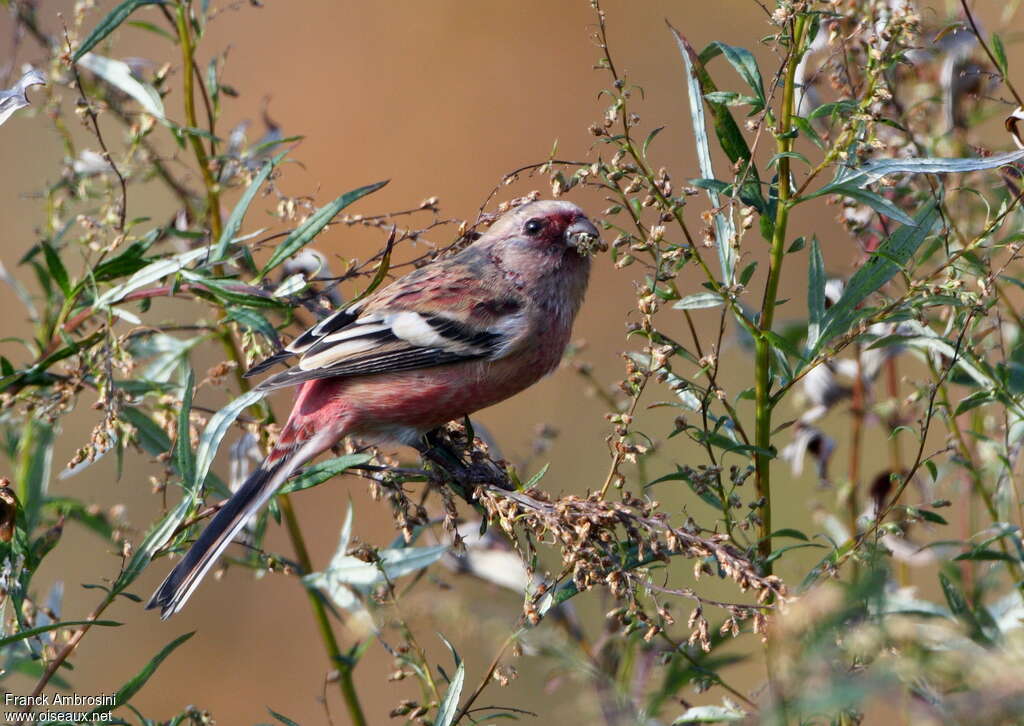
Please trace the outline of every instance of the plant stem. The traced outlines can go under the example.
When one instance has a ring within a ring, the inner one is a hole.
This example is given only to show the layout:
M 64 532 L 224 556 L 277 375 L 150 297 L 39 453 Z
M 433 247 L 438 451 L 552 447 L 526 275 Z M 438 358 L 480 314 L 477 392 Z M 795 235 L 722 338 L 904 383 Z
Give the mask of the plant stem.
M 47 664 L 46 668 L 34 687 L 29 699 L 30 703 L 22 713 L 31 713 L 34 709 L 33 700 L 39 696 L 56 672 L 73 652 L 90 628 L 92 622 L 97 621 L 107 607 L 112 603 L 115 596 L 108 594 L 86 619 L 91 623 L 79 627 L 71 636 L 67 642 L 52 661 Z
M 366 722 L 353 681 L 353 665 L 349 658 L 342 655 L 329 621 L 327 612 L 317 592 L 307 587 L 307 592 L 321 636 L 330 658 L 338 670 L 340 688 L 353 726 L 365 726 Z M 298 521 L 288 495 L 283 494 L 278 497 L 278 504 L 283 515 L 288 533 L 296 553 L 297 560 L 306 574 L 312 572 L 312 565 Z
M 795 20 L 790 40 L 791 44 L 784 80 L 782 104 L 777 131 L 777 151 L 779 155 L 776 215 L 771 243 L 769 271 L 758 325 L 760 334 L 755 339 L 756 360 L 755 367 L 755 444 L 758 448 L 755 458 L 757 496 L 763 503 L 760 510 L 759 553 L 764 561 L 772 551 L 771 530 L 770 456 L 772 424 L 772 405 L 770 399 L 772 345 L 764 333 L 771 331 L 775 310 L 786 239 L 788 219 L 791 204 L 790 161 L 788 154 L 792 151 L 793 139 L 790 135 L 795 98 L 795 75 L 802 54 L 801 47 L 807 20 L 806 16 L 800 15 Z M 772 569 L 770 561 L 763 564 L 766 574 L 770 574 Z
M 194 152 L 206 188 L 207 210 L 212 240 L 219 240 L 222 232 L 219 197 L 219 185 L 213 176 L 210 166 L 209 159 L 201 139 L 194 131 L 198 126 L 194 98 L 194 77 L 192 71 L 194 50 L 187 15 L 188 2 L 182 1 L 177 5 L 176 26 L 182 53 L 184 71 L 183 75 L 184 99 L 186 122 L 190 129 L 186 134 Z
M 342 654 L 330 623 L 327 611 L 318 593 L 313 589 L 305 588 L 312 607 L 315 620 L 329 658 L 338 670 L 338 679 L 342 697 L 345 703 L 353 726 L 366 726 L 366 722 L 354 683 L 353 676 L 354 664 L 351 659 Z M 288 494 L 281 494 L 277 499 L 296 558 L 305 575 L 314 571 L 303 534 Z M 229 333 L 221 338 L 226 352 L 236 363 L 236 372 L 240 373 L 243 364 L 242 355 Z M 243 377 L 238 377 L 238 382 L 241 394 L 252 389 L 249 381 Z

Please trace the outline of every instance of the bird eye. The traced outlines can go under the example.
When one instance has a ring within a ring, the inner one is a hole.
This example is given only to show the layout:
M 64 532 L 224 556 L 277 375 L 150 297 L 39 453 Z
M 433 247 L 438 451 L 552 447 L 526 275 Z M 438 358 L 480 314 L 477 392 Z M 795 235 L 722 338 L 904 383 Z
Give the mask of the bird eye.
M 535 218 L 527 221 L 524 226 L 525 233 L 531 236 L 535 236 L 541 232 L 545 228 L 546 224 L 545 220 L 539 218 Z

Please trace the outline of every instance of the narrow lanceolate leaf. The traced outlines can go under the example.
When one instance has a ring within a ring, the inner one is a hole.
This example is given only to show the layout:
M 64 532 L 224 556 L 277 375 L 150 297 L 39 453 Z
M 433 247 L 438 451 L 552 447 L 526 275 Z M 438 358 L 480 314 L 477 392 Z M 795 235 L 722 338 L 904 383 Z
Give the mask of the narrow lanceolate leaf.
M 243 410 L 261 399 L 264 394 L 258 391 L 250 391 L 240 396 L 214 414 L 210 419 L 200 438 L 195 458 L 195 468 L 194 475 L 196 486 L 202 487 L 217 451 L 224 437 L 231 426 Z
M 257 192 L 269 176 L 277 164 L 283 159 L 287 152 L 282 152 L 264 163 L 260 171 L 252 181 L 234 208 L 225 224 L 220 238 L 217 243 L 210 259 L 215 262 L 223 259 L 232 240 L 240 229 L 246 213 Z
M 300 726 L 298 723 L 287 717 L 273 710 L 268 707 L 267 710 L 274 718 L 285 726 Z
M 302 224 L 290 233 L 286 238 L 275 250 L 270 259 L 257 277 L 256 282 L 262 279 L 271 271 L 311 241 L 332 221 L 335 216 L 348 206 L 363 197 L 381 188 L 389 182 L 381 181 L 349 192 L 341 196 L 317 210 Z
M 1008 61 L 1003 42 L 1001 38 L 998 34 L 993 34 L 991 41 L 992 50 L 1000 73 L 1005 77 L 1008 73 Z
M 943 593 L 952 612 L 966 627 L 968 636 L 977 643 L 990 644 L 990 640 L 984 631 L 975 613 L 961 590 L 944 574 L 940 573 L 939 578 Z
M 316 486 L 342 473 L 348 469 L 369 462 L 373 457 L 368 454 L 350 454 L 328 460 L 302 470 L 300 474 L 289 480 L 281 490 L 281 493 L 288 493 Z
M 26 531 L 32 531 L 39 520 L 51 477 L 53 453 L 56 434 L 53 426 L 40 417 L 30 420 L 18 444 L 18 458 L 19 464 L 15 472 L 16 480 L 20 486 L 19 494 L 22 498 L 21 505 L 25 518 Z
M 57 252 L 49 243 L 44 241 L 41 246 L 43 251 L 47 267 L 51 277 L 65 296 L 69 295 L 71 291 L 68 274 L 66 269 Z
M 438 714 L 433 726 L 452 726 L 457 714 L 465 677 L 465 665 L 460 661 L 438 710 Z
M 672 29 L 686 68 L 691 118 L 693 125 L 700 173 L 703 178 L 715 179 L 705 121 L 703 92 L 684 39 L 678 32 Z M 731 217 L 724 211 L 719 211 L 714 214 L 714 222 L 718 244 L 718 253 L 723 280 L 727 285 L 732 283 L 735 269 L 735 251 L 733 247 L 733 241 L 736 235 Z M 717 191 L 709 188 L 706 192 L 713 209 L 720 209 L 721 203 Z
M 427 567 L 442 557 L 449 547 L 443 545 L 377 550 L 378 560 L 374 562 L 367 562 L 351 555 L 336 554 L 325 572 L 307 576 L 304 580 L 315 586 L 346 584 L 362 591 L 382 583 L 394 580 Z
M 915 218 L 915 226 L 904 225 L 882 243 L 879 247 L 851 278 L 840 299 L 827 312 L 822 321 L 820 336 L 814 347 L 810 349 L 811 357 L 834 336 L 847 332 L 857 317 L 857 309 L 864 300 L 879 289 L 907 264 L 930 232 L 937 217 L 937 208 L 935 202 L 929 202 Z
M 122 625 L 119 622 L 107 620 L 80 620 L 78 621 L 67 621 L 52 623 L 22 631 L 8 637 L 0 638 L 0 647 L 4 647 L 13 643 L 58 629 L 80 626 L 84 625 L 110 627 L 116 627 Z
M 137 547 L 128 563 L 124 568 L 112 587 L 112 592 L 119 593 L 128 587 L 148 565 L 156 553 L 168 543 L 177 529 L 183 522 L 198 500 L 193 494 L 186 492 L 176 507 L 167 514 L 147 535 L 141 544 Z
M 229 305 L 226 309 L 228 318 L 237 323 L 251 332 L 260 334 L 269 342 L 274 349 L 278 349 L 282 347 L 277 331 L 271 323 L 258 312 L 238 305 Z
M 829 192 L 847 197 L 866 205 L 881 214 L 902 224 L 913 225 L 915 221 L 908 214 L 884 197 L 868 189 L 858 186 L 855 181 L 853 181 L 833 187 Z
M 143 109 L 155 117 L 162 120 L 166 117 L 162 100 L 158 92 L 151 86 L 136 79 L 133 75 L 129 66 L 124 62 L 108 58 L 92 53 L 88 53 L 79 58 L 78 63 L 131 97 L 141 105 Z
M 124 283 L 109 289 L 95 301 L 96 307 L 102 307 L 117 303 L 130 293 L 155 282 L 167 276 L 178 273 L 189 264 L 209 254 L 209 249 L 205 246 L 152 262 L 136 272 Z
M 182 478 L 183 487 L 188 491 L 195 489 L 196 481 L 196 459 L 191 447 L 190 436 L 190 416 L 194 386 L 194 371 L 189 367 L 184 388 L 178 422 L 177 440 L 175 444 L 174 458 L 179 472 Z
M 357 297 L 352 300 L 353 303 L 366 298 L 383 283 L 387 276 L 390 267 L 392 254 L 396 238 L 396 227 L 393 226 L 386 245 L 385 249 L 373 278 L 367 287 Z
M 1018 150 L 985 157 L 884 159 L 869 162 L 857 167 L 843 167 L 833 181 L 808 198 L 836 192 L 837 188 L 852 183 L 860 187 L 876 182 L 888 175 L 899 173 L 927 173 L 931 174 L 960 173 L 992 169 L 1024 159 L 1024 150 Z
M 389 548 L 378 550 L 376 561 L 368 562 L 347 553 L 351 537 L 352 511 L 350 507 L 343 525 L 337 550 L 327 568 L 322 572 L 313 573 L 302 578 L 304 585 L 323 591 L 340 608 L 355 612 L 361 611 L 365 608 L 353 592 L 366 595 L 377 586 L 427 567 L 437 561 L 448 550 L 447 546 Z
M 124 0 L 105 16 L 81 44 L 72 57 L 72 62 L 78 62 L 81 58 L 119 26 L 136 10 L 144 5 L 162 4 L 164 0 Z
M 194 635 L 194 631 L 182 635 L 172 641 L 167 645 L 151 660 L 145 666 L 138 674 L 116 691 L 116 696 L 113 704 L 104 704 L 92 710 L 89 715 L 106 713 L 129 702 L 142 688 L 152 676 L 163 661 L 177 648 Z
M 744 48 L 716 41 L 709 44 L 709 49 L 715 48 L 719 50 L 738 73 L 747 83 L 754 92 L 763 106 L 766 96 L 763 81 L 754 56 L 750 51 Z
M 717 307 L 723 304 L 723 300 L 722 296 L 716 293 L 708 292 L 702 292 L 686 296 L 673 304 L 673 309 L 681 309 L 685 310 Z
M 824 265 L 819 243 L 816 238 L 812 240 L 809 254 L 808 273 L 808 316 L 807 347 L 813 350 L 816 346 L 825 312 L 825 276 Z

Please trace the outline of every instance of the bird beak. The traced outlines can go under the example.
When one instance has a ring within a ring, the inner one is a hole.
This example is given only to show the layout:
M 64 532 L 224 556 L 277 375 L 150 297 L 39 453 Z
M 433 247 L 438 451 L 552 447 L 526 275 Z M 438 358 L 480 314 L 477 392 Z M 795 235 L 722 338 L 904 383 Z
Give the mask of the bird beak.
M 586 217 L 581 217 L 572 223 L 565 231 L 565 238 L 568 245 L 579 249 L 589 247 L 594 242 L 600 239 L 600 234 L 594 225 Z

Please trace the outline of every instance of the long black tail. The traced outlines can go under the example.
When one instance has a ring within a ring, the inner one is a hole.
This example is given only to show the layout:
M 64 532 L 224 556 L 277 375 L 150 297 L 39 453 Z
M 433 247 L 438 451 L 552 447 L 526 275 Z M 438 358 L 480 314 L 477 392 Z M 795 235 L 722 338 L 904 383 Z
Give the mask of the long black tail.
M 253 473 L 218 512 L 187 553 L 167 577 L 153 595 L 147 605 L 147 609 L 161 608 L 161 619 L 166 619 L 180 610 L 221 554 L 245 525 L 268 501 L 300 463 L 291 456 L 286 456 L 273 463 L 266 462 Z

